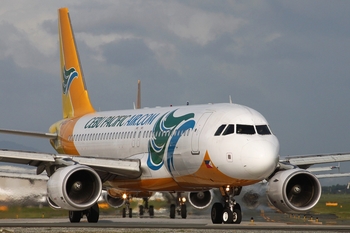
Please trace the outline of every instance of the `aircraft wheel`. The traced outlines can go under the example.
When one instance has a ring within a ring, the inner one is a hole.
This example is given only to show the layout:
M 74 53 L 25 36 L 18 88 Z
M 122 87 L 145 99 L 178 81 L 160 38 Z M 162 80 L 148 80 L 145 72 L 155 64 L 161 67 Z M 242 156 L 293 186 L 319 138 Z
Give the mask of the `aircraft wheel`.
M 123 208 L 122 211 L 122 217 L 125 218 L 126 216 L 126 208 Z
M 211 215 L 212 223 L 215 224 L 221 224 L 223 220 L 223 206 L 222 204 L 217 202 L 218 203 L 214 203 L 211 210 Z
M 241 210 L 237 208 L 234 208 L 232 213 L 233 215 L 232 223 L 235 224 L 240 224 L 242 219 L 242 217 Z
M 173 219 L 175 218 L 176 210 L 175 204 L 171 204 L 170 207 L 170 218 Z
M 155 206 L 151 205 L 149 207 L 149 215 L 151 218 L 154 217 L 154 207 Z
M 144 214 L 144 207 L 145 206 L 141 205 L 139 207 L 139 214 L 141 218 Z
M 233 213 L 229 208 L 225 208 L 223 211 L 222 218 L 224 224 L 229 224 L 233 223 Z
M 99 219 L 99 207 L 97 203 L 95 203 L 91 208 L 87 210 L 86 215 L 87 218 L 89 223 L 97 223 Z
M 69 219 L 71 223 L 79 223 L 82 217 L 82 211 L 69 211 Z
M 129 208 L 129 218 L 132 218 L 132 208 Z
M 181 205 L 181 217 L 184 219 L 188 218 L 187 217 L 187 208 L 185 204 Z

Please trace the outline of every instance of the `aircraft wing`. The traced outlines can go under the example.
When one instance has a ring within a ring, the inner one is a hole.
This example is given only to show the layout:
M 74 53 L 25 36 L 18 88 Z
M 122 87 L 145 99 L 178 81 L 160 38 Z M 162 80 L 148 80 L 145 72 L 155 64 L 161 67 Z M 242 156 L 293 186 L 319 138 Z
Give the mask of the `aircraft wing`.
M 280 163 L 289 163 L 293 165 L 295 165 L 301 168 L 306 169 L 313 165 L 318 164 L 330 163 L 335 162 L 339 162 L 350 161 L 350 153 L 336 153 L 332 154 L 319 154 L 311 155 L 293 156 L 289 156 L 282 160 L 280 160 Z
M 47 181 L 48 179 L 48 177 L 42 174 L 42 175 L 31 174 L 31 173 L 26 174 L 14 172 L 2 171 L 0 171 L 0 177 L 5 178 L 13 178 L 29 180 L 38 180 Z
M 350 177 L 350 173 L 334 173 L 332 174 L 316 174 L 315 176 L 320 179 L 327 178 L 333 178 L 346 177 Z
M 137 178 L 141 175 L 140 160 L 136 159 L 115 159 L 95 158 L 57 154 L 30 152 L 7 150 L 0 150 L 0 162 L 7 162 L 19 164 L 25 164 L 37 167 L 37 174 L 41 174 L 45 169 L 46 167 L 55 166 L 53 165 L 62 166 L 72 165 L 76 163 L 88 166 L 92 168 L 99 174 L 101 178 L 109 175 L 120 176 L 127 178 L 133 179 Z

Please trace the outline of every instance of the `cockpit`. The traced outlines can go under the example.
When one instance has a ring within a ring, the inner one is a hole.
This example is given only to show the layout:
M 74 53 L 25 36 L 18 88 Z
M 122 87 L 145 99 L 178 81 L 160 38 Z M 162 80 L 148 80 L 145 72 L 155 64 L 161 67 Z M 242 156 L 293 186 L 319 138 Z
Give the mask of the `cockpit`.
M 270 135 L 272 134 L 268 126 L 266 125 L 257 125 L 233 124 L 221 124 L 223 125 L 219 126 L 214 135 L 215 136 L 223 136 L 233 134 L 239 134 L 252 135 L 256 134 L 263 135 Z

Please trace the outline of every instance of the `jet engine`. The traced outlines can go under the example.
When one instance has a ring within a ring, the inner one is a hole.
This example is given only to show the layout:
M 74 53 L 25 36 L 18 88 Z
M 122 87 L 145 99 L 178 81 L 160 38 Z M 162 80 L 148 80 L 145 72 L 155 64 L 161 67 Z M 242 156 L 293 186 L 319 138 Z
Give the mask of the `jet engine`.
M 291 169 L 277 172 L 270 180 L 267 191 L 267 196 L 272 205 L 273 205 L 280 210 L 286 213 L 293 213 L 304 212 L 308 211 L 316 205 L 320 198 L 321 194 L 321 186 L 318 180 L 314 175 L 307 171 L 302 169 Z
M 190 192 L 188 194 L 188 198 L 191 205 L 198 209 L 203 209 L 209 206 L 211 203 L 213 199 L 213 194 L 212 190 L 207 190 L 209 191 Z
M 116 198 L 109 195 L 107 194 L 109 193 L 103 193 L 103 198 L 108 204 L 110 206 L 114 208 L 118 208 L 124 205 L 126 200 L 121 197 L 116 197 Z
M 57 208 L 62 208 L 68 210 L 74 211 L 85 210 L 89 208 L 96 203 L 100 196 L 102 188 L 102 183 L 100 178 L 98 174 L 91 168 L 83 165 L 78 164 L 60 168 L 50 177 L 47 183 L 47 187 L 48 199 L 50 206 Z
M 128 198 L 148 198 L 152 196 L 154 194 L 151 192 L 144 191 L 140 192 L 126 191 L 113 188 L 111 188 L 106 191 L 102 191 L 102 194 L 103 198 L 108 204 L 109 205 L 114 208 L 118 208 L 125 204 L 125 200 Z
M 115 197 L 111 196 L 108 192 L 103 192 L 102 194 L 103 198 L 108 204 L 110 206 L 114 208 L 118 208 L 125 204 L 125 199 L 120 196 L 119 197 Z

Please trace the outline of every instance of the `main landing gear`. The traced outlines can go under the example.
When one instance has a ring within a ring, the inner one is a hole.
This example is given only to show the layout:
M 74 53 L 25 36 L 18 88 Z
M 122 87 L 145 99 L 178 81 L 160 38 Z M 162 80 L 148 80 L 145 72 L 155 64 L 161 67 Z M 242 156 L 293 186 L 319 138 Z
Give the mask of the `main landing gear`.
M 154 216 L 154 206 L 152 205 L 149 206 L 148 203 L 148 198 L 143 198 L 143 205 L 140 205 L 139 208 L 139 216 L 141 217 L 145 216 L 143 215 L 148 212 L 149 215 L 152 219 Z
M 150 217 L 153 218 L 154 216 L 154 206 L 152 205 L 149 206 L 148 203 L 148 198 L 143 198 L 143 205 L 140 205 L 139 208 L 139 216 L 141 217 L 145 216 L 143 215 L 148 212 Z M 132 208 L 130 207 L 130 203 L 131 199 L 132 198 L 129 197 L 125 198 L 125 206 L 122 210 L 122 216 L 124 219 L 127 215 L 130 218 L 132 218 Z
M 127 197 L 125 199 L 125 206 L 122 210 L 122 217 L 125 218 L 128 214 L 129 218 L 132 218 L 132 208 L 130 206 L 130 202 L 131 198 Z
M 89 223 L 97 223 L 99 218 L 99 207 L 97 203 L 95 203 L 92 207 L 86 210 L 82 211 L 69 211 L 69 219 L 71 223 L 79 223 L 81 219 L 85 214 Z
M 186 219 L 187 217 L 187 207 L 185 203 L 186 202 L 186 198 L 181 196 L 183 195 L 179 192 L 177 194 L 177 198 L 174 197 L 173 193 L 170 193 L 174 199 L 176 203 L 176 206 L 175 204 L 171 204 L 170 207 L 170 218 L 173 219 L 175 218 L 176 213 L 182 217 L 180 218 Z
M 224 199 L 224 205 L 221 203 L 217 202 L 212 206 L 211 215 L 212 222 L 215 224 L 219 224 L 223 223 L 228 224 L 240 224 L 242 219 L 241 208 L 239 204 L 234 200 L 234 196 L 239 194 L 241 191 L 242 187 L 237 187 L 225 186 L 227 187 L 222 187 L 221 186 L 220 191 Z

